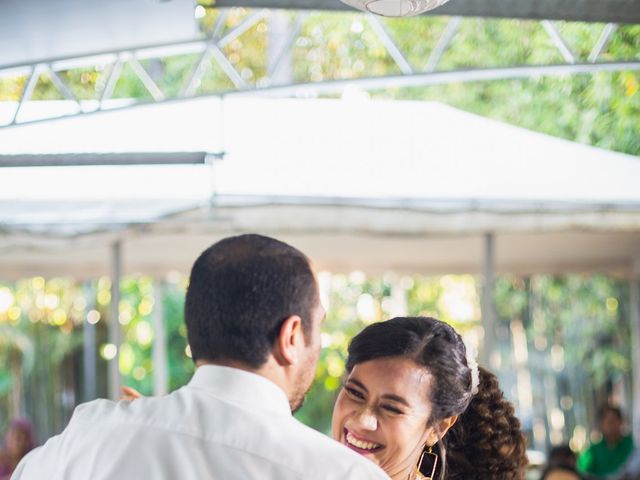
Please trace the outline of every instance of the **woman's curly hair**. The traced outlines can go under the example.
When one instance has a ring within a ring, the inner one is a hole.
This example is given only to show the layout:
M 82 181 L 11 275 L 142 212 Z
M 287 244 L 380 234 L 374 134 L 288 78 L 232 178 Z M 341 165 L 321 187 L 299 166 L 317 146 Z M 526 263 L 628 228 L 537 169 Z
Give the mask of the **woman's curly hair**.
M 515 415 L 513 405 L 506 400 L 495 375 L 479 366 L 480 380 L 478 392 L 472 400 L 469 406 L 446 435 L 447 447 L 447 479 L 484 480 L 521 480 L 525 478 L 527 461 L 526 452 L 526 441 L 520 429 L 520 423 Z

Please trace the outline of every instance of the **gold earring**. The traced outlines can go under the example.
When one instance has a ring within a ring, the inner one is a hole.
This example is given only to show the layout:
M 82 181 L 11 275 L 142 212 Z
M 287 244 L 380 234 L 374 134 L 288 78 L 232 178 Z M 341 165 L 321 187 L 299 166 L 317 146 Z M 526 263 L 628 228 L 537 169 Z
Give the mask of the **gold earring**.
M 433 480 L 435 476 L 436 468 L 438 461 L 438 455 L 432 452 L 432 446 L 428 446 L 428 451 L 426 444 L 421 456 L 417 465 L 415 474 L 416 478 L 424 480 Z

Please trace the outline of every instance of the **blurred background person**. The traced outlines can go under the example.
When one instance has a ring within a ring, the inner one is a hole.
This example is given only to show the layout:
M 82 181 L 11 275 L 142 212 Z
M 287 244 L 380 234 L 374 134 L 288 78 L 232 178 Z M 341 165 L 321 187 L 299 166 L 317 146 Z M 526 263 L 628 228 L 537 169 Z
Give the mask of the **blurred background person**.
M 32 426 L 28 420 L 20 418 L 16 418 L 10 424 L 5 435 L 4 443 L 3 447 L 0 451 L 0 480 L 9 480 L 15 468 L 22 458 L 35 447 L 35 439 Z
M 618 407 L 604 406 L 599 410 L 598 419 L 602 438 L 599 442 L 591 444 L 579 457 L 577 462 L 578 470 L 589 477 L 598 478 L 604 478 L 619 471 L 631 457 L 634 447 L 631 435 L 624 435 L 623 428 L 624 422 L 622 412 Z
M 583 480 L 583 478 L 576 469 L 577 458 L 575 454 L 568 445 L 560 445 L 552 448 L 549 453 L 546 466 L 540 478 L 542 480 Z
M 613 480 L 640 480 L 640 448 L 636 446 L 633 451 L 626 463 L 623 466 L 616 474 L 610 477 Z

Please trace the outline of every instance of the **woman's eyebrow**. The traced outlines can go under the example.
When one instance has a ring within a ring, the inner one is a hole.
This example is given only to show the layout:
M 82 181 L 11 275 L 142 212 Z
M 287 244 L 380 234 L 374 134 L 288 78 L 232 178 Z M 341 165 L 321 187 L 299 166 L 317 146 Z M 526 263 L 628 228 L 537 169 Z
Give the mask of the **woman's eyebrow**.
M 407 400 L 400 396 L 393 394 L 385 394 L 381 395 L 381 399 L 390 400 L 399 403 L 411 408 L 411 405 L 407 401 Z M 362 382 L 354 378 L 350 378 L 347 383 L 352 383 L 366 393 L 368 393 L 367 389 Z
M 368 392 L 368 390 L 363 383 L 358 380 L 354 378 L 349 378 L 348 381 L 348 383 L 352 383 L 354 384 L 361 389 L 366 393 Z
M 383 399 L 390 400 L 395 402 L 400 403 L 408 407 L 412 407 L 411 406 L 403 397 L 393 394 L 385 394 L 380 397 Z

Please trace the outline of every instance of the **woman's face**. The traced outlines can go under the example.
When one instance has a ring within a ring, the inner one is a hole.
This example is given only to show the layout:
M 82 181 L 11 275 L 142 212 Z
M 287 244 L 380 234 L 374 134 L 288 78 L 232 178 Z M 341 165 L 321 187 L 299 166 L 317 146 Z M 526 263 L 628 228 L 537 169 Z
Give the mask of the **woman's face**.
M 28 431 L 20 427 L 13 427 L 8 432 L 6 436 L 6 447 L 9 453 L 13 456 L 20 457 L 29 451 L 30 443 L 30 436 Z
M 416 466 L 425 443 L 432 445 L 437 441 L 438 436 L 434 429 L 428 426 L 431 408 L 428 398 L 430 390 L 431 376 L 427 370 L 410 360 L 402 358 L 382 358 L 355 365 L 338 397 L 334 408 L 332 424 L 332 433 L 334 438 L 356 452 L 366 457 L 381 467 L 393 478 L 405 478 Z

